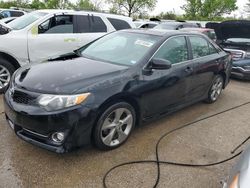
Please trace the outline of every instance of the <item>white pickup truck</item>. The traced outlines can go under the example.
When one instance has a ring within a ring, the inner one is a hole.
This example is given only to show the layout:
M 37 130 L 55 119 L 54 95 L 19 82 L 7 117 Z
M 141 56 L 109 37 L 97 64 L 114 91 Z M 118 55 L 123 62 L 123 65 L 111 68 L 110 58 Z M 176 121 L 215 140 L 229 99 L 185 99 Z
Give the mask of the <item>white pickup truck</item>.
M 117 15 L 102 13 L 67 10 L 39 10 L 25 15 L 11 22 L 7 25 L 4 24 L 0 25 L 0 92 L 3 92 L 7 86 L 14 71 L 20 67 L 28 63 L 39 63 L 60 55 L 71 52 L 106 34 L 106 33 L 123 29 L 134 28 L 135 26 L 131 18 Z

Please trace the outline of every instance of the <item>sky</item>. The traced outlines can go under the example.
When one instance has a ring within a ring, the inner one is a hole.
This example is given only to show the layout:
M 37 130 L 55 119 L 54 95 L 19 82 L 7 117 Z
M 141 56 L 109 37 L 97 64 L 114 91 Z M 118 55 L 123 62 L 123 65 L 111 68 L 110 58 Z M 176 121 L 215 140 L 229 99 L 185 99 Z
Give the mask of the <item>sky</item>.
M 156 15 L 162 12 L 173 11 L 177 14 L 182 14 L 183 12 L 181 8 L 180 7 L 185 4 L 186 1 L 184 0 L 158 0 L 158 2 L 155 9 L 151 14 Z M 249 1 L 247 0 L 237 0 L 237 5 L 239 8 L 240 9 L 235 12 L 231 14 L 234 15 L 241 16 L 241 14 L 244 14 L 244 5 Z

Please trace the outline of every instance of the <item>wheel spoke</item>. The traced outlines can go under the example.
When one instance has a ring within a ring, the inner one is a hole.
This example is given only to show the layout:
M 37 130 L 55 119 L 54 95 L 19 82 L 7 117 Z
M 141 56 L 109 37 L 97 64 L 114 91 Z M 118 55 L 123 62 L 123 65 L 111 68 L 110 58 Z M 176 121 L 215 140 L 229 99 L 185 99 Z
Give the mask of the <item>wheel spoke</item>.
M 120 129 L 117 130 L 118 135 L 118 139 L 119 143 L 123 142 L 127 137 L 128 135 Z
M 115 121 L 118 122 L 119 122 L 119 121 L 121 117 L 124 112 L 124 109 L 120 108 L 116 110 L 115 111 Z
M 215 96 L 216 90 L 213 90 L 211 94 L 211 96 L 214 100 Z
M 112 129 L 112 128 L 116 127 L 116 124 L 112 122 L 110 122 L 108 118 L 104 121 L 102 128 L 102 130 Z
M 131 124 L 132 122 L 132 115 L 128 115 L 125 119 L 121 120 L 121 122 L 123 125 L 126 124 Z
M 2 68 L 0 71 L 0 74 L 4 72 L 6 70 Z
M 0 74 L 0 77 L 4 77 L 9 76 L 8 73 L 4 73 L 6 74 Z
M 109 133 L 103 140 L 103 141 L 106 145 L 110 145 L 112 141 L 115 134 L 116 130 L 114 127 Z
M 7 82 L 8 80 L 9 79 L 4 79 L 0 77 L 0 80 L 4 82 Z

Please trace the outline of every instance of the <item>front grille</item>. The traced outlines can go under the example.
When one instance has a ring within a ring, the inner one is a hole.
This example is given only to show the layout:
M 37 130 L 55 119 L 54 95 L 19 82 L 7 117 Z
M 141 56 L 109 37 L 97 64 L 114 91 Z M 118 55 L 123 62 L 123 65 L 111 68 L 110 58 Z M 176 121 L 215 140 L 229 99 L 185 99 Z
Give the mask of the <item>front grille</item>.
M 36 97 L 30 95 L 21 91 L 15 90 L 14 90 L 12 94 L 13 101 L 17 103 L 24 104 L 29 105 L 27 104 L 32 104 L 36 98 Z
M 246 55 L 246 52 L 242 50 L 228 49 L 224 49 L 227 51 L 231 53 L 233 60 L 237 60 L 244 59 Z

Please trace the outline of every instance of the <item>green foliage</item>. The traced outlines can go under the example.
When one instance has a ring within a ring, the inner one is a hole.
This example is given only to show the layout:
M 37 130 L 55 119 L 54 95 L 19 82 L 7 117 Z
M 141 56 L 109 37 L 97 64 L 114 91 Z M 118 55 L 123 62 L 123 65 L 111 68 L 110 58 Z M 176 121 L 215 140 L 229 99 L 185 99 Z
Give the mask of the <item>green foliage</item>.
M 95 8 L 93 4 L 88 0 L 78 0 L 78 1 L 75 6 L 76 9 L 83 10 L 95 10 Z
M 187 19 L 191 19 L 196 20 L 194 19 L 205 20 L 209 20 L 221 17 L 225 14 L 230 14 L 232 11 L 237 10 L 238 7 L 236 5 L 236 0 L 185 0 L 187 1 L 185 5 L 181 8 L 185 11 L 185 16 Z
M 96 1 L 98 0 L 93 0 L 94 3 L 95 1 L 95 5 L 93 4 L 91 0 L 79 0 L 74 4 L 72 3 L 68 0 L 32 0 L 31 2 L 28 0 L 16 0 L 6 1 L 0 0 L 0 8 L 9 9 L 7 8 L 13 7 L 31 9 L 72 9 L 72 8 L 80 10 L 98 10 L 97 6 L 100 6 L 100 2 Z
M 162 12 L 157 16 L 156 17 L 156 18 L 166 20 L 176 20 L 177 19 L 177 15 L 172 12 L 165 12 L 167 13 Z
M 111 13 L 112 12 L 116 11 L 114 12 L 125 14 L 129 16 L 130 17 L 134 15 L 138 15 L 146 11 L 147 10 L 152 10 L 155 8 L 157 1 L 158 0 L 108 0 L 106 1 L 112 5 L 111 9 Z

